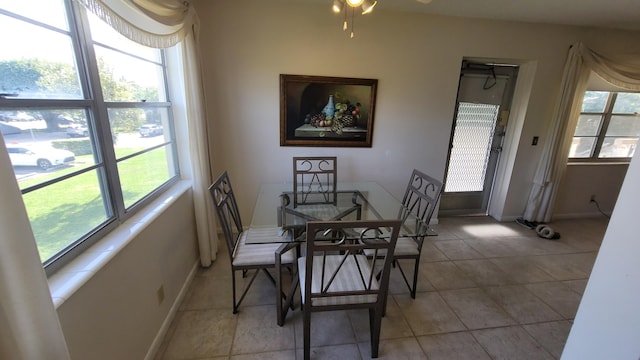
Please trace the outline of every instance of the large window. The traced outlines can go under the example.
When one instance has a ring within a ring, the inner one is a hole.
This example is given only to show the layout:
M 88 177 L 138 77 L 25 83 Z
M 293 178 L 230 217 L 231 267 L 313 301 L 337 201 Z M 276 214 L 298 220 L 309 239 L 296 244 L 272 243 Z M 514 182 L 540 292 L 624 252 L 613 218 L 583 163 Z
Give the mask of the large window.
M 0 127 L 20 187 L 43 264 L 51 272 L 128 217 L 178 178 L 176 147 L 163 51 L 141 46 L 123 37 L 81 6 L 70 0 L 0 0 L 0 65 Z
M 575 131 L 569 155 L 572 160 L 623 160 L 627 161 L 634 155 L 640 133 L 640 93 L 597 91 L 587 91 L 584 95 L 581 112 Z

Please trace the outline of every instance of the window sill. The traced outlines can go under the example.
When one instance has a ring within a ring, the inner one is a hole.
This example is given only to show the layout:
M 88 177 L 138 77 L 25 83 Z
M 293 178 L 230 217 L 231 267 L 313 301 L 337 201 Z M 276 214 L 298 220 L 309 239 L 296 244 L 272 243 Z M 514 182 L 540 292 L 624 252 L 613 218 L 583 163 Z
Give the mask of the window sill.
M 115 256 L 144 229 L 150 224 L 170 205 L 191 188 L 191 181 L 179 181 L 157 199 L 115 229 L 110 233 L 50 277 L 48 281 L 51 295 L 56 309 L 68 299 Z
M 576 161 L 570 161 L 566 164 L 569 166 L 598 166 L 623 165 L 629 165 L 631 161 Z

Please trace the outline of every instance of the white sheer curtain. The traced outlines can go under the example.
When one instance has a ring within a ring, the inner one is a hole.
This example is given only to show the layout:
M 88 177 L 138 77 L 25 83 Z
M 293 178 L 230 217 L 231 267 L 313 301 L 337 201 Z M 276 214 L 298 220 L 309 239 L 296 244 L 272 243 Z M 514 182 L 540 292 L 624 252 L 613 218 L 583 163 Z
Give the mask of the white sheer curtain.
M 0 285 L 0 359 L 66 359 L 70 358 L 64 337 L 50 293 L 45 272 L 42 265 L 21 193 L 7 152 L 0 150 L 0 224 Z M 4 139 L 0 135 L 0 146 L 5 147 Z
M 217 249 L 217 234 L 215 230 L 215 222 L 208 187 L 212 183 L 212 178 L 207 137 L 207 128 L 199 53 L 198 48 L 198 16 L 189 1 L 179 0 L 77 0 L 123 35 L 134 41 L 147 46 L 159 48 L 168 48 L 182 41 L 184 80 L 189 141 L 191 178 L 193 182 L 193 190 L 201 266 L 209 266 L 216 257 Z
M 554 113 L 551 126 L 548 132 L 544 150 L 537 168 L 529 198 L 524 214 L 524 219 L 534 222 L 547 222 L 551 220 L 553 208 L 557 194 L 559 183 L 566 169 L 572 139 L 580 112 L 582 99 L 586 90 L 589 74 L 593 71 L 612 84 L 632 90 L 640 90 L 640 62 L 638 55 L 632 56 L 617 56 L 603 55 L 585 47 L 583 43 L 576 43 L 570 49 L 562 78 L 560 99 Z
M 183 55 L 185 86 L 187 105 L 188 124 L 190 154 L 192 171 L 194 202 L 198 234 L 201 266 L 209 266 L 216 258 L 218 241 L 215 225 L 213 204 L 209 195 L 208 188 L 212 181 L 208 144 L 208 131 L 204 103 L 204 94 L 201 73 L 201 66 L 197 43 L 197 33 L 192 36 L 187 36 L 184 41 L 184 50 Z

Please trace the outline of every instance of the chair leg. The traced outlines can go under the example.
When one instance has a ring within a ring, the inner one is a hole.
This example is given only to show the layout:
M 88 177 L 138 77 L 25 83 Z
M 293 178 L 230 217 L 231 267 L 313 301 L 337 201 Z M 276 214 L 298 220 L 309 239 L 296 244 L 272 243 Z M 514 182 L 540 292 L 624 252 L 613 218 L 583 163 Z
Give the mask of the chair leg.
M 419 256 L 418 258 L 414 258 L 415 263 L 414 268 L 414 272 L 412 281 L 413 285 L 409 282 L 405 273 L 402 267 L 398 261 L 397 266 L 400 271 L 405 283 L 410 291 L 411 297 L 415 299 L 417 287 L 417 282 L 419 263 L 420 261 Z
M 281 262 L 281 255 L 292 248 L 292 245 L 287 245 L 285 246 L 281 246 L 276 253 L 275 257 L 276 289 L 277 323 L 279 326 L 283 326 L 287 313 L 289 308 L 294 309 L 294 303 L 293 298 L 299 282 L 297 271 L 296 263 L 289 265 L 285 265 L 292 276 L 288 292 L 283 291 L 282 274 L 283 266 Z M 296 249 L 299 245 L 293 245 Z
M 288 292 L 284 292 L 282 288 L 282 267 L 277 265 L 276 270 L 277 277 L 276 275 L 276 290 L 277 296 L 276 300 L 277 312 L 277 324 L 282 327 L 289 309 L 293 310 L 295 308 L 294 299 L 295 292 L 298 286 L 299 280 L 296 275 L 291 281 Z M 280 263 L 277 259 L 276 264 Z
M 286 317 L 286 313 L 283 309 L 282 306 L 282 269 L 281 260 L 277 253 L 275 257 L 276 287 L 276 296 L 277 318 L 277 322 L 278 326 L 283 326 L 284 321 L 284 317 Z
M 381 329 L 382 315 L 382 309 L 374 308 L 369 309 L 370 331 L 371 353 L 371 358 L 378 358 L 379 342 Z
M 239 300 L 236 303 L 236 288 L 235 275 L 235 271 L 232 270 L 232 278 L 233 298 L 234 302 L 233 307 L 233 313 L 236 314 L 240 305 L 244 299 L 250 288 L 252 284 L 256 278 L 259 272 L 259 270 L 254 271 L 254 272 L 249 282 L 245 287 L 241 296 Z M 242 270 L 243 274 L 247 272 L 247 271 L 248 270 L 244 269 Z M 243 277 L 244 279 L 244 274 Z
M 235 276 L 235 272 L 232 268 L 232 290 L 233 310 L 233 314 L 237 314 L 238 310 L 238 306 L 236 302 L 236 285 Z
M 383 301 L 382 317 L 386 316 L 387 301 L 388 299 L 389 293 L 387 292 L 386 296 Z
M 311 313 L 310 309 L 306 309 L 303 313 L 303 336 L 304 360 L 310 360 L 310 335 L 311 317 Z
M 416 298 L 417 284 L 418 275 L 419 269 L 420 259 L 416 257 L 415 262 L 414 269 L 413 282 L 413 286 L 410 290 L 411 294 L 411 296 L 414 300 Z

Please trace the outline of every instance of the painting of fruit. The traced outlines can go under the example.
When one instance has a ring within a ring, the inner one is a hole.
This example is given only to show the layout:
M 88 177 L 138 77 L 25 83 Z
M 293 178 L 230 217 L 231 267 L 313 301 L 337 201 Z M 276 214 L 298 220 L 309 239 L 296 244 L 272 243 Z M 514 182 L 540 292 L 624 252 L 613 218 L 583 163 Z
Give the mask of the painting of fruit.
M 338 146 L 371 147 L 377 85 L 377 79 L 345 78 L 281 74 L 280 79 L 280 88 L 281 146 Z

